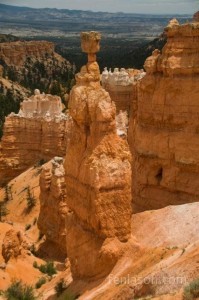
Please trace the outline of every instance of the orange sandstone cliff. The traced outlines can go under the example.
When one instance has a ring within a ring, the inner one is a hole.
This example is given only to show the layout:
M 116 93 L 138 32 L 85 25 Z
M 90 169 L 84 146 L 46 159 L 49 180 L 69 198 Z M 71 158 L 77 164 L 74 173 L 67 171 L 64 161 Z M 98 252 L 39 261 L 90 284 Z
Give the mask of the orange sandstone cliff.
M 45 41 L 16 41 L 18 42 L 0 43 L 0 59 L 4 61 L 7 65 L 20 66 L 18 67 L 23 66 L 27 58 L 32 56 L 38 58 L 36 59 L 45 58 L 47 54 L 48 55 L 54 53 L 54 49 L 55 47 L 53 43 Z
M 147 59 L 144 66 L 147 73 L 145 77 L 138 83 L 138 102 L 137 117 L 130 120 L 130 126 L 128 139 L 133 155 L 133 197 L 134 211 L 142 211 L 148 209 L 156 209 L 172 204 L 178 204 L 199 201 L 199 154 L 198 150 L 199 144 L 199 124 L 198 120 L 199 112 L 199 87 L 198 83 L 199 77 L 199 58 L 198 54 L 199 44 L 199 24 L 196 20 L 192 23 L 180 25 L 177 20 L 172 20 L 166 29 L 167 37 L 167 42 L 161 53 L 157 50 L 154 51 L 152 56 Z
M 62 110 L 61 99 L 56 96 L 42 94 L 37 90 L 35 90 L 35 94 L 28 99 L 24 100 L 21 105 L 21 109 L 17 115 L 13 113 L 8 116 L 4 125 L 4 133 L 1 141 L 0 156 L 0 186 L 6 183 L 11 179 L 15 177 L 31 166 L 40 161 L 48 160 L 57 155 L 62 156 L 66 154 L 67 134 L 70 122 L 69 117 L 61 112 Z

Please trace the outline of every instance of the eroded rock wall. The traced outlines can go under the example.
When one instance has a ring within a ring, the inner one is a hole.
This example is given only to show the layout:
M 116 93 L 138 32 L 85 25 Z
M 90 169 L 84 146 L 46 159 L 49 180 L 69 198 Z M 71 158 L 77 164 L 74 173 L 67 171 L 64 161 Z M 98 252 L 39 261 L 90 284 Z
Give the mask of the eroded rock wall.
M 64 119 L 57 121 L 53 120 L 49 121 L 42 119 L 28 119 L 17 116 L 10 116 L 6 118 L 6 122 L 4 128 L 4 134 L 1 142 L 0 163 L 0 184 L 2 185 L 6 183 L 11 179 L 17 176 L 25 170 L 41 160 L 48 160 L 56 155 L 60 156 L 64 156 L 66 151 L 68 123 L 68 119 Z
M 45 58 L 45 56 L 53 53 L 55 47 L 53 43 L 45 41 L 16 41 L 18 42 L 1 43 L 0 46 L 0 58 L 8 65 L 18 66 L 22 66 L 25 62 L 27 58 L 33 56 L 39 59 L 40 58 Z
M 133 196 L 134 212 L 150 209 L 157 209 L 168 205 L 185 203 L 199 201 L 199 155 L 198 151 L 199 143 L 199 60 L 198 52 L 199 46 L 199 23 L 197 22 L 181 25 L 176 20 L 172 20 L 166 29 L 167 37 L 167 42 L 161 53 L 157 50 L 154 51 L 152 56 L 147 59 L 145 63 L 146 76 L 138 83 L 138 102 L 137 117 L 131 118 L 128 138 L 133 155 Z

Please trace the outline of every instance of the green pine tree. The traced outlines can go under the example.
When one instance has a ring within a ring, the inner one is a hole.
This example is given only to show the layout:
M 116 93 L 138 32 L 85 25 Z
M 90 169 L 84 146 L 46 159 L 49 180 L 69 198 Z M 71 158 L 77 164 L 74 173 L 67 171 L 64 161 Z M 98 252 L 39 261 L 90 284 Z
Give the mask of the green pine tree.
M 4 189 L 5 190 L 4 197 L 4 202 L 8 202 L 8 201 L 13 199 L 11 186 L 7 185 L 6 185 Z
M 6 205 L 5 202 L 0 202 L 0 222 L 2 222 L 2 217 L 3 217 L 9 214 L 9 212 L 7 208 L 6 209 Z
M 36 204 L 36 200 L 34 196 L 31 192 L 29 185 L 27 188 L 27 207 L 28 209 L 32 209 Z

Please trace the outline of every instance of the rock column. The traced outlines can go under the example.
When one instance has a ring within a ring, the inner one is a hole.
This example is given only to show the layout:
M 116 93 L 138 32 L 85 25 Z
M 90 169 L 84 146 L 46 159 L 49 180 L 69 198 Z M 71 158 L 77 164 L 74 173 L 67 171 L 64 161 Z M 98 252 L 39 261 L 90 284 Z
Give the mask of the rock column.
M 116 125 L 115 116 L 116 112 L 115 105 L 111 100 L 110 95 L 100 86 L 100 74 L 99 67 L 96 61 L 96 53 L 99 49 L 100 34 L 96 32 L 85 32 L 81 34 L 82 50 L 88 54 L 88 61 L 87 65 L 82 67 L 80 72 L 76 76 L 76 84 L 71 91 L 69 103 L 69 109 L 73 122 L 67 154 L 65 160 L 65 173 L 67 204 L 72 213 L 69 219 L 67 217 L 67 251 L 71 264 L 73 278 L 98 278 L 108 274 L 114 266 L 118 259 L 122 254 L 122 250 L 129 238 L 131 231 L 131 157 L 127 142 L 119 137 L 116 133 Z

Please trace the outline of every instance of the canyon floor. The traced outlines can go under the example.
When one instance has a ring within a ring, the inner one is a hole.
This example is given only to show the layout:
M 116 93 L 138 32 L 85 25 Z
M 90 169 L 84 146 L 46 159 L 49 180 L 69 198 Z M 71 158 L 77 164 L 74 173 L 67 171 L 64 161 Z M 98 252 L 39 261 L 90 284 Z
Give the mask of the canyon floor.
M 58 273 L 48 280 L 41 288 L 36 290 L 40 299 L 58 299 L 55 292 L 54 288 L 59 281 L 63 278 L 66 286 L 69 286 L 59 298 L 60 299 L 68 299 L 69 295 L 79 295 L 79 299 L 87 300 L 92 299 L 134 299 L 134 297 L 141 299 L 182 299 L 182 295 L 183 287 L 199 275 L 199 214 L 198 216 L 199 203 L 194 203 L 177 206 L 171 206 L 154 211 L 147 211 L 132 215 L 132 236 L 122 256 L 110 274 L 106 278 L 93 282 L 78 281 L 72 282 L 70 271 L 70 267 L 68 261 L 55 261 L 53 255 L 48 257 L 42 252 L 36 256 L 30 252 L 9 260 L 4 269 L 4 259 L 0 255 L 0 289 L 5 290 L 14 278 L 21 279 L 26 283 L 34 286 L 43 275 L 39 270 L 32 266 L 35 261 L 39 264 L 43 264 L 48 260 L 54 261 Z M 34 166 L 11 181 L 7 186 L 11 186 L 12 194 L 12 198 L 7 203 L 7 208 L 10 212 L 5 218 L 4 222 L 0 222 L 0 252 L 2 252 L 2 245 L 5 233 L 13 228 L 21 231 L 30 244 L 34 244 L 35 249 L 42 249 L 42 243 L 46 242 L 40 237 L 36 223 L 39 212 L 39 178 L 42 166 Z M 27 186 L 33 192 L 36 200 L 36 204 L 31 211 L 27 211 Z M 3 198 L 5 192 L 3 188 L 0 191 L 0 197 Z

